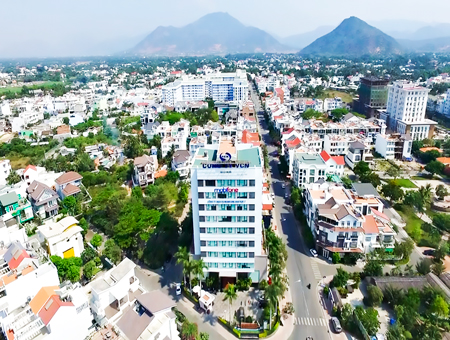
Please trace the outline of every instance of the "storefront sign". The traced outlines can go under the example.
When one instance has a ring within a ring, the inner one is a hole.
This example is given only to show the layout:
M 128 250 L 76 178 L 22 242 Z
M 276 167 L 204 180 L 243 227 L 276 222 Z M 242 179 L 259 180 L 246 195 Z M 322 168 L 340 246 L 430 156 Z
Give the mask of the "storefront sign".
M 228 163 L 202 163 L 202 167 L 206 169 L 207 168 L 249 168 L 249 162 L 236 162 L 230 163 L 226 162 Z
M 238 188 L 233 188 L 225 187 L 227 188 L 215 189 L 214 188 L 214 192 L 220 193 L 233 192 L 238 192 Z

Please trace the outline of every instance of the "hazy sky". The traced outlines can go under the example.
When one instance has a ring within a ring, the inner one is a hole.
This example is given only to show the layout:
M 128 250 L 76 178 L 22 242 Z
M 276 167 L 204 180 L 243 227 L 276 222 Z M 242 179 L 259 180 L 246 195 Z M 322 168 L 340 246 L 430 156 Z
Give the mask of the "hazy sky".
M 63 49 L 68 53 L 77 49 L 92 50 L 110 49 L 116 45 L 121 46 L 133 45 L 141 38 L 160 25 L 183 26 L 208 13 L 219 11 L 227 12 L 245 24 L 260 28 L 278 36 L 285 36 L 312 30 L 319 26 L 328 25 L 336 26 L 345 18 L 353 15 L 372 23 L 389 20 L 403 20 L 420 21 L 425 23 L 450 22 L 450 1 L 440 0 L 428 0 L 424 4 L 423 0 L 312 0 L 306 1 L 280 0 L 128 0 L 28 0 L 8 1 L 4 0 L 1 4 L 2 20 L 1 18 L 2 36 L 0 40 L 0 58 L 28 54 L 43 55 L 60 54 Z M 408 24 L 404 21 L 401 25 L 390 24 L 388 30 L 402 30 Z

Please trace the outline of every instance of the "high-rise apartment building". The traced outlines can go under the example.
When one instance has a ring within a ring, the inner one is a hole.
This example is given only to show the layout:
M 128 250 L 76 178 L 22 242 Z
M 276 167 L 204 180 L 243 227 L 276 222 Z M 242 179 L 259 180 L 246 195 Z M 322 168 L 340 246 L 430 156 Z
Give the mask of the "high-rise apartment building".
M 425 118 L 426 109 L 429 89 L 406 81 L 397 81 L 389 86 L 388 99 L 386 111 L 380 113 L 380 118 L 386 120 L 387 125 L 393 132 L 397 132 L 403 134 L 410 134 L 413 140 L 420 140 L 433 137 L 434 127 L 437 123 L 431 120 Z
M 162 99 L 163 103 L 170 106 L 174 106 L 176 102 L 187 101 L 199 101 L 207 98 L 211 98 L 215 101 L 232 101 L 241 102 L 248 99 L 248 83 L 245 71 L 238 70 L 234 73 L 216 73 L 205 75 L 200 77 L 184 76 L 176 81 L 163 86 L 162 91 Z
M 195 255 L 201 257 L 209 268 L 205 271 L 210 275 L 217 275 L 221 280 L 222 286 L 234 281 L 239 277 L 251 277 L 254 283 L 267 278 L 267 258 L 262 249 L 262 187 L 263 181 L 261 149 L 250 144 L 235 144 L 234 139 L 222 139 L 219 144 L 207 145 L 203 148 L 198 149 L 194 158 L 191 173 L 193 223 Z
M 375 116 L 375 111 L 381 109 L 385 109 L 388 95 L 388 87 L 387 87 L 389 80 L 385 79 L 381 79 L 377 77 L 373 76 L 368 76 L 360 79 L 360 85 L 358 91 L 359 99 L 355 101 L 354 109 L 359 113 L 364 114 L 369 118 Z

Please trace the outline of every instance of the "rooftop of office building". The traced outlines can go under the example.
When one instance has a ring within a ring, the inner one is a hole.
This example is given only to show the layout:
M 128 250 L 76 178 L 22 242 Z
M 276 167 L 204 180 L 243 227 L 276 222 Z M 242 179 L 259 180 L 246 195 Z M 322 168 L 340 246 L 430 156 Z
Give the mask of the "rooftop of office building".
M 194 158 L 193 167 L 196 168 L 208 163 L 212 164 L 217 163 L 229 164 L 244 163 L 248 162 L 249 167 L 260 167 L 262 166 L 261 162 L 260 149 L 251 145 L 237 144 L 230 140 L 221 140 L 219 144 L 209 145 L 203 148 L 199 148 Z M 251 147 L 242 148 L 249 145 Z

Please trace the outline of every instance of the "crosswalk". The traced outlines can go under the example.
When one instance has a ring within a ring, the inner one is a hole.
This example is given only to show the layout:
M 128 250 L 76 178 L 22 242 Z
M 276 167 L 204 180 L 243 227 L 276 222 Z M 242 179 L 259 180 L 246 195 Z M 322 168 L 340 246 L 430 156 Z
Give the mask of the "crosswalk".
M 318 265 L 315 261 L 311 261 L 311 265 L 314 275 L 314 277 L 318 280 L 322 279 L 322 276 L 318 267 Z
M 300 317 L 295 317 L 295 315 L 293 319 L 294 325 L 295 326 L 300 326 L 302 325 L 307 326 L 326 327 L 327 327 L 327 322 L 324 318 L 320 318 Z

